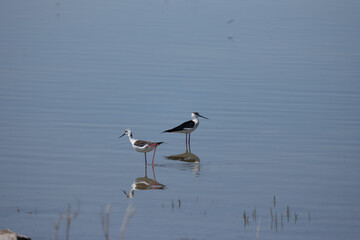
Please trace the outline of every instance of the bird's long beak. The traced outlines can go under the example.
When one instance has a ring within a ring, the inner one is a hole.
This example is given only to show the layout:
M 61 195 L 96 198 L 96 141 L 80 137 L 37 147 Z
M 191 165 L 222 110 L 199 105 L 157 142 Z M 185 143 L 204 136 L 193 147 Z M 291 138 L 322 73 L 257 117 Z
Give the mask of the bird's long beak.
M 125 133 L 118 138 L 120 138 L 126 135 Z
M 199 117 L 201 117 L 205 119 L 209 119 L 208 118 L 203 116 L 199 114 Z

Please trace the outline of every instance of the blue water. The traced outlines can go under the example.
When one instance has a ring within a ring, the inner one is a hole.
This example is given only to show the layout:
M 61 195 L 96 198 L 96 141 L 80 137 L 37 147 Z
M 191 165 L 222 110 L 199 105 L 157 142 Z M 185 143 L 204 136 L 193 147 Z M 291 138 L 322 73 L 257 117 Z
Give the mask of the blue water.
M 126 228 L 124 239 L 255 239 L 258 226 L 259 239 L 324 239 L 355 238 L 360 235 L 360 67 L 359 3 L 355 1 L 147 1 L 9 1 L 0 2 L 0 229 L 8 228 L 36 239 L 51 239 L 60 214 L 66 214 L 69 203 L 74 212 L 79 201 L 79 215 L 71 222 L 70 239 L 105 239 L 101 224 L 101 214 L 110 202 L 111 206 L 109 230 L 111 239 L 118 239 L 125 212 L 130 202 L 135 211 Z M 189 119 L 194 110 L 210 119 L 200 119 L 200 126 L 191 136 L 191 146 L 194 162 L 171 160 L 166 157 L 185 153 L 185 134 L 160 134 Z M 134 151 L 126 137 L 119 139 L 126 128 L 131 128 L 135 138 L 153 141 L 165 141 L 157 150 L 154 170 L 149 166 L 145 170 L 143 154 Z M 161 189 L 135 190 L 133 198 L 126 197 L 136 180 L 145 176 L 165 186 Z M 63 217 L 57 239 L 65 239 L 66 224 Z

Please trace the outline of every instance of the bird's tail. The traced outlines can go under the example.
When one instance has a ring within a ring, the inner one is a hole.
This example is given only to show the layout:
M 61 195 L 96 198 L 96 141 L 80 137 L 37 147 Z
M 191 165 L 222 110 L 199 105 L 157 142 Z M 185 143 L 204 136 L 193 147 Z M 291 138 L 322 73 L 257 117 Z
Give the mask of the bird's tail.
M 164 142 L 156 142 L 157 145 L 159 145 L 163 143 Z

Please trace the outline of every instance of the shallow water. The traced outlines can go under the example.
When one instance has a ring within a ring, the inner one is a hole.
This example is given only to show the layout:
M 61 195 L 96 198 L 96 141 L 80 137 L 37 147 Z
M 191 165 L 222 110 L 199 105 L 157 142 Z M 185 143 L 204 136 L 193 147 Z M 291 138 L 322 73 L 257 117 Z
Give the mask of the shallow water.
M 79 214 L 71 223 L 70 239 L 105 239 L 101 225 L 101 214 L 110 202 L 110 237 L 118 239 L 125 212 L 130 202 L 135 211 L 126 228 L 125 239 L 255 239 L 258 226 L 259 239 L 328 239 L 353 238 L 360 235 L 360 162 L 360 90 L 359 3 L 355 1 L 179 1 L 109 1 L 101 4 L 95 1 L 62 2 L 32 1 L 2 1 L 0 9 L 0 113 L 0 228 L 8 228 L 36 239 L 51 239 L 60 214 L 65 214 L 70 203 L 73 213 L 80 205 Z M 174 155 L 185 154 L 185 134 L 160 134 L 165 130 L 190 119 L 194 110 L 210 119 L 200 119 L 200 126 L 191 136 L 192 161 L 174 160 Z M 127 138 L 118 138 L 126 128 L 131 128 L 136 139 L 166 142 L 157 148 L 155 166 L 144 168 L 144 155 L 133 151 Z M 156 181 L 149 190 L 135 190 L 132 199 L 126 197 L 135 181 L 145 177 Z M 65 239 L 65 219 L 62 219 L 57 239 Z

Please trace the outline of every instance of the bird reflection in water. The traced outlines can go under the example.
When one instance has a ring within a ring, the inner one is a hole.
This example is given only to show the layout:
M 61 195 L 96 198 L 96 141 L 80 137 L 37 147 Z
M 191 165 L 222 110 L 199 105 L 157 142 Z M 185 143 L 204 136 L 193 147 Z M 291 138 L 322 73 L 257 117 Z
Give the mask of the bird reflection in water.
M 169 160 L 175 160 L 184 162 L 188 163 L 185 165 L 181 167 L 183 168 L 190 168 L 193 172 L 198 173 L 200 172 L 200 158 L 196 155 L 188 151 L 188 149 L 187 148 L 185 153 L 183 153 L 169 156 L 165 157 Z
M 196 155 L 188 151 L 187 151 L 184 153 L 173 155 L 165 157 L 170 160 L 177 160 L 187 162 L 195 163 L 199 163 L 200 161 L 199 157 Z
M 124 189 L 123 191 L 127 198 L 133 198 L 135 190 L 162 190 L 166 188 L 166 186 L 157 182 L 155 175 L 155 173 L 154 166 L 152 166 L 153 179 L 147 177 L 147 165 L 145 165 L 145 176 L 136 178 L 134 182 L 132 184 L 130 190 L 128 194 Z

